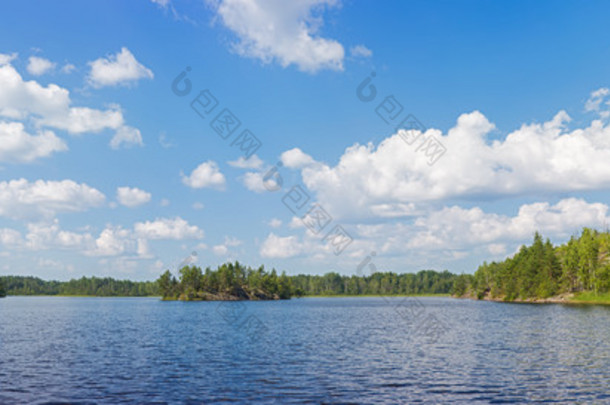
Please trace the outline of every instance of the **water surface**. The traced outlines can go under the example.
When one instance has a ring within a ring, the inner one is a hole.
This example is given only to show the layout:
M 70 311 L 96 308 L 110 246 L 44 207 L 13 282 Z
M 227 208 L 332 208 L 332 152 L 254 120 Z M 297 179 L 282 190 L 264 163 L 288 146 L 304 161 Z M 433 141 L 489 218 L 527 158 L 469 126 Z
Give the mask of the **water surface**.
M 284 403 L 475 403 L 545 402 L 564 403 L 610 403 L 610 307 L 509 304 L 442 298 L 309 298 L 286 301 L 226 303 L 210 302 L 162 302 L 154 298 L 98 298 L 10 297 L 0 300 L 0 403 L 169 403 Z

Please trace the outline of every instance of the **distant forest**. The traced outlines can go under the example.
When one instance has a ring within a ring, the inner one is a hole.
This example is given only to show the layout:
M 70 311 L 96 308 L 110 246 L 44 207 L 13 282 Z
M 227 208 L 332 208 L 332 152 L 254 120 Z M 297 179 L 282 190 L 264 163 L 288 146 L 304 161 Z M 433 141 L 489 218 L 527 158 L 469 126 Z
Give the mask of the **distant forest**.
M 479 298 L 495 298 L 510 301 L 519 299 L 546 298 L 563 294 L 589 292 L 597 294 L 610 292 L 610 233 L 584 228 L 579 237 L 573 237 L 565 244 L 555 247 L 548 239 L 544 240 L 540 234 L 536 233 L 531 247 L 522 246 L 517 254 L 501 262 L 483 263 L 473 275 L 462 275 L 457 277 L 454 288 L 455 296 L 471 296 Z
M 234 297 L 240 299 L 286 299 L 295 296 L 346 295 L 401 295 L 424 294 L 451 294 L 455 276 L 447 271 L 437 272 L 431 270 L 421 271 L 416 274 L 376 273 L 370 276 L 342 276 L 337 273 L 328 273 L 322 276 L 316 275 L 307 275 L 287 276 L 284 272 L 279 276 L 274 268 L 268 273 L 263 266 L 256 269 L 243 266 L 239 262 L 222 264 L 215 271 L 208 267 L 204 270 L 195 266 L 185 267 L 180 270 L 178 280 L 167 270 L 157 281 L 161 295 L 166 299 L 197 300 L 230 299 Z
M 146 296 L 154 296 L 158 295 L 158 290 L 156 282 L 151 281 L 143 282 L 136 282 L 125 280 L 116 280 L 112 278 L 83 277 L 79 279 L 74 279 L 66 282 L 54 281 L 45 281 L 39 278 L 34 277 L 12 276 L 0 276 L 0 292 L 3 287 L 7 295 L 62 295 L 85 296 L 125 296 L 129 297 Z
M 133 296 L 161 296 L 165 299 L 200 300 L 233 299 L 284 299 L 303 296 L 393 295 L 448 294 L 464 297 L 501 299 L 509 301 L 551 297 L 572 293 L 584 293 L 599 294 L 610 293 L 610 233 L 585 228 L 579 237 L 573 237 L 564 245 L 556 246 L 536 232 L 531 246 L 522 246 L 514 256 L 499 262 L 483 263 L 474 274 L 455 275 L 447 271 L 422 270 L 417 273 L 406 273 L 380 272 L 365 276 L 343 276 L 337 273 L 328 273 L 324 275 L 303 275 L 289 276 L 274 269 L 266 271 L 264 267 L 252 268 L 244 266 L 237 262 L 224 264 L 215 269 L 186 266 L 175 275 L 167 271 L 156 281 L 136 282 L 109 278 L 85 277 L 65 282 L 45 281 L 35 277 L 9 276 L 0 276 L 0 297 L 7 295 Z
M 390 272 L 376 273 L 369 276 L 343 276 L 336 273 L 328 273 L 324 275 L 304 275 L 288 276 L 284 273 L 278 274 L 276 270 L 266 271 L 263 265 L 254 269 L 236 262 L 223 264 L 215 270 L 208 268 L 203 270 L 196 266 L 187 266 L 180 270 L 177 277 L 167 270 L 157 281 L 137 282 L 109 278 L 85 277 L 65 282 L 55 281 L 45 281 L 37 277 L 7 276 L 0 276 L 0 293 L 4 289 L 7 295 L 55 295 L 78 296 L 126 296 L 130 297 L 161 296 L 167 299 L 242 299 L 283 299 L 297 296 L 362 295 L 450 294 L 457 276 L 446 271 L 440 272 L 427 270 L 416 273 L 397 274 Z

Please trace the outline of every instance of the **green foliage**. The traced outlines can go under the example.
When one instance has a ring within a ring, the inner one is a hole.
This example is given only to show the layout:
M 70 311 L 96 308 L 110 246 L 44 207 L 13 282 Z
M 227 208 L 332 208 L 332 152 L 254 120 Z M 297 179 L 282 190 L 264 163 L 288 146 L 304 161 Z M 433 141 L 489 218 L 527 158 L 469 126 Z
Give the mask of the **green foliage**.
M 2 298 L 6 296 L 6 292 L 3 284 L 1 280 L 0 281 L 0 298 Z
M 363 277 L 353 276 L 343 276 L 334 272 L 323 275 L 307 275 L 287 276 L 284 271 L 279 277 L 275 269 L 268 272 L 262 266 L 257 269 L 242 266 L 238 262 L 223 264 L 213 271 L 208 268 L 203 272 L 199 267 L 192 266 L 181 269 L 178 281 L 167 271 L 157 281 L 158 288 L 165 299 L 226 299 L 230 296 L 239 299 L 288 299 L 294 296 L 352 295 L 403 295 L 426 294 L 450 294 L 453 290 L 456 276 L 447 271 L 437 272 L 430 270 L 421 271 L 416 274 L 398 274 L 390 272 L 378 273 Z M 467 285 L 470 276 L 464 276 L 464 286 Z
M 222 264 L 215 271 L 207 267 L 204 272 L 199 266 L 186 266 L 179 271 L 179 280 L 176 280 L 168 270 L 157 280 L 157 285 L 164 299 L 200 300 L 227 299 L 289 299 L 294 294 L 291 279 L 284 273 L 278 277 L 275 269 L 267 273 L 262 265 L 257 269 L 243 266 L 239 262 Z
M 67 282 L 51 281 L 44 281 L 35 277 L 9 276 L 2 276 L 0 279 L 0 284 L 3 284 L 7 295 L 68 295 L 91 296 L 153 296 L 158 295 L 157 286 L 155 282 L 135 282 L 127 280 L 116 280 L 112 278 L 97 278 L 97 277 L 74 279 Z
M 544 242 L 540 234 L 536 232 L 532 245 L 528 247 L 522 246 L 517 254 L 503 262 L 483 263 L 476 271 L 469 286 L 465 288 L 460 284 L 456 289 L 456 295 L 466 295 L 471 290 L 479 299 L 487 296 L 494 298 L 503 298 L 507 300 L 535 298 L 545 298 L 564 293 L 591 291 L 597 294 L 610 291 L 610 233 L 600 233 L 592 229 L 584 228 L 579 238 L 572 237 L 568 243 L 555 248 L 548 239 Z
M 410 273 L 398 274 L 391 272 L 374 273 L 368 276 L 342 276 L 337 273 L 328 273 L 322 276 L 314 275 L 298 275 L 292 277 L 292 284 L 299 295 L 317 296 L 322 295 L 406 295 L 429 294 L 448 294 L 452 292 L 455 280 L 457 276 L 447 271 L 439 272 L 428 270 L 424 270 L 417 273 Z

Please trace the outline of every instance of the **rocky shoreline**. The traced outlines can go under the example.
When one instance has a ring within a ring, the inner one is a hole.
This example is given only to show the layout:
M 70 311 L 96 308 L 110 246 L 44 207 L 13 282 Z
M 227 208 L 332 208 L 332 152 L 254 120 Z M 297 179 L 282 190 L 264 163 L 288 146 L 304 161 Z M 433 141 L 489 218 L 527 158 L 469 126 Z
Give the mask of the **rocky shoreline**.
M 218 293 L 204 292 L 200 291 L 196 293 L 185 294 L 181 294 L 177 297 L 163 297 L 163 301 L 249 301 L 247 300 L 255 301 L 278 300 L 280 299 L 279 295 L 266 293 L 261 290 L 251 291 L 242 288 L 232 293 Z

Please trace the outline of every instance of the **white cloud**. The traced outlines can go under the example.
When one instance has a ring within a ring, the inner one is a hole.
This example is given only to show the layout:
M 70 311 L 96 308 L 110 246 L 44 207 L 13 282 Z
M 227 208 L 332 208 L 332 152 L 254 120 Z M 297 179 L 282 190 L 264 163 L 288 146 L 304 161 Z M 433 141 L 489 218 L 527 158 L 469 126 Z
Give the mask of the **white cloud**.
M 241 156 L 235 161 L 231 161 L 227 163 L 234 167 L 244 169 L 259 169 L 263 166 L 264 162 L 255 154 L 247 158 Z
M 290 258 L 299 255 L 302 251 L 303 247 L 296 236 L 279 237 L 273 233 L 270 233 L 262 244 L 260 251 L 260 255 L 264 258 Z
M 106 58 L 101 58 L 89 63 L 91 70 L 88 79 L 90 84 L 94 87 L 98 88 L 106 86 L 112 86 L 129 84 L 143 78 L 151 79 L 154 77 L 153 72 L 137 61 L 132 53 L 124 46 L 118 54 L 111 55 Z
M 28 60 L 27 71 L 31 74 L 35 76 L 39 76 L 44 74 L 54 69 L 56 64 L 52 62 L 47 59 L 35 56 L 31 56 Z
M 118 227 L 108 227 L 102 231 L 99 237 L 95 241 L 94 248 L 85 253 L 92 256 L 118 256 L 130 251 L 137 250 L 137 243 L 132 238 L 131 231 Z
M 227 255 L 228 251 L 228 250 L 227 246 L 223 245 L 216 245 L 212 247 L 212 250 L 214 254 L 219 256 L 223 256 Z
M 585 111 L 590 112 L 595 112 L 599 113 L 602 118 L 606 118 L 610 117 L 610 100 L 607 99 L 610 94 L 610 89 L 606 88 L 601 88 L 591 93 L 589 98 L 585 104 Z
M 145 191 L 138 188 L 122 187 L 117 187 L 117 199 L 119 203 L 125 206 L 130 207 L 134 207 L 142 205 L 149 202 L 151 199 L 151 194 Z
M 123 139 L 138 142 L 139 132 L 125 125 L 123 116 L 119 106 L 112 106 L 106 110 L 102 110 L 85 107 L 72 107 L 69 90 L 50 83 L 46 88 L 35 81 L 25 81 L 11 64 L 0 64 L 0 116 L 16 119 L 32 119 L 36 125 L 50 127 L 67 131 L 72 134 L 97 133 L 107 129 L 118 131 L 117 147 Z
M 486 213 L 480 207 L 466 208 L 456 206 L 446 207 L 418 217 L 413 224 L 402 222 L 395 223 L 361 224 L 357 226 L 357 239 L 370 241 L 380 251 L 386 254 L 401 254 L 406 251 L 433 251 L 472 250 L 484 246 L 493 256 L 505 253 L 507 244 L 511 244 L 528 242 L 537 230 L 545 236 L 557 238 L 566 238 L 570 235 L 579 232 L 582 227 L 601 228 L 608 220 L 608 205 L 600 203 L 588 203 L 581 199 L 568 198 L 559 201 L 553 205 L 547 202 L 542 202 L 522 205 L 515 216 Z
M 0 228 L 0 243 L 4 245 L 9 247 L 21 245 L 23 242 L 22 236 L 20 232 L 16 230 L 8 228 Z
M 69 74 L 76 70 L 76 66 L 70 63 L 66 63 L 61 69 L 61 72 L 65 74 Z
M 196 210 L 201 210 L 205 208 L 205 205 L 203 203 L 199 202 L 196 202 L 192 204 L 192 208 Z
M 275 61 L 284 67 L 295 65 L 299 70 L 313 73 L 323 69 L 343 70 L 344 48 L 340 43 L 334 40 L 323 38 L 317 35 L 323 21 L 321 14 L 324 9 L 340 5 L 339 0 L 222 0 L 218 3 L 217 12 L 224 25 L 236 34 L 239 40 L 233 47 L 234 51 L 240 55 L 261 60 L 264 64 Z
M 0 182 L 0 216 L 18 219 L 33 217 L 51 217 L 60 212 L 73 212 L 84 211 L 90 208 L 101 206 L 105 200 L 105 196 L 99 191 L 83 183 L 79 184 L 71 180 L 51 181 L 38 180 L 32 183 L 25 179 Z
M 167 138 L 167 134 L 163 131 L 162 131 L 159 136 L 158 139 L 159 144 L 164 148 L 168 149 L 169 148 L 175 147 L 176 145 L 171 142 L 172 141 Z
M 221 190 L 224 190 L 226 181 L 224 175 L 219 170 L 217 164 L 213 161 L 207 161 L 202 163 L 188 176 L 182 175 L 182 182 L 186 185 L 192 188 L 213 188 Z
M 115 106 L 107 110 L 99 110 L 86 107 L 73 107 L 65 111 L 60 111 L 56 114 L 47 116 L 39 119 L 39 124 L 65 130 L 72 134 L 93 133 L 97 133 L 107 129 L 121 130 L 124 126 L 124 121 L 122 112 Z
M 118 149 L 122 146 L 126 148 L 133 146 L 143 146 L 142 136 L 139 130 L 135 128 L 127 126 L 121 126 L 116 132 L 109 144 L 112 149 Z
M 236 238 L 232 237 L 225 236 L 224 243 L 213 246 L 212 249 L 213 253 L 219 256 L 226 256 L 229 252 L 229 248 L 232 247 L 236 247 L 241 245 L 242 241 Z
M 31 135 L 26 132 L 22 123 L 0 121 L 0 162 L 31 162 L 39 158 L 48 156 L 55 152 L 66 151 L 68 148 L 64 141 L 57 137 L 52 131 L 44 130 L 39 131 L 37 135 Z
M 204 233 L 200 228 L 195 225 L 191 225 L 185 220 L 179 217 L 173 219 L 163 218 L 153 221 L 139 222 L 134 225 L 134 229 L 137 235 L 140 237 L 148 239 L 172 239 L 176 240 L 191 239 L 198 239 L 203 238 Z
M 350 53 L 352 57 L 357 58 L 368 58 L 372 56 L 372 51 L 365 46 L 363 45 L 358 45 L 350 48 Z
M 277 228 L 281 227 L 282 223 L 281 219 L 273 218 L 268 223 L 269 226 L 273 228 Z
M 164 198 L 160 201 L 160 205 L 163 207 L 166 207 L 170 205 L 170 201 L 168 199 Z
M 25 247 L 31 250 L 64 249 L 69 249 L 88 250 L 90 246 L 94 241 L 91 235 L 87 233 L 77 233 L 60 229 L 59 223 L 56 219 L 51 223 L 32 223 L 27 225 L 28 231 L 26 238 Z
M 169 5 L 171 1 L 169 0 L 151 0 L 151 2 L 156 4 L 163 8 L 165 8 Z
M 583 129 L 566 130 L 565 124 L 570 120 L 563 110 L 546 123 L 524 125 L 506 136 L 504 140 L 487 141 L 486 137 L 494 127 L 480 112 L 460 115 L 456 125 L 444 136 L 439 130 L 429 129 L 420 138 L 435 136 L 448 150 L 433 166 L 429 166 L 427 156 L 414 144 L 408 145 L 402 137 L 412 140 L 414 135 L 403 130 L 381 142 L 378 146 L 357 144 L 346 149 L 336 166 L 332 167 L 321 163 L 309 164 L 300 170 L 306 186 L 317 194 L 317 200 L 334 216 L 376 216 L 387 211 L 387 207 L 405 205 L 407 211 L 416 208 L 410 204 L 444 200 L 451 198 L 463 198 L 515 196 L 531 192 L 558 192 L 605 189 L 610 185 L 610 127 L 597 119 Z M 285 151 L 285 166 L 301 167 L 308 161 L 300 150 Z
M 15 59 L 18 57 L 17 53 L 7 54 L 0 53 L 0 66 L 4 65 L 9 64 Z
M 300 169 L 311 165 L 315 163 L 315 160 L 309 155 L 303 152 L 298 148 L 294 148 L 281 153 L 281 160 L 284 166 L 288 168 L 296 169 Z
M 242 181 L 244 185 L 248 190 L 253 191 L 257 193 L 262 193 L 266 191 L 265 184 L 263 181 L 264 174 L 260 172 L 248 172 L 244 174 Z M 276 184 L 273 179 L 269 179 L 267 185 L 270 188 L 275 188 Z

